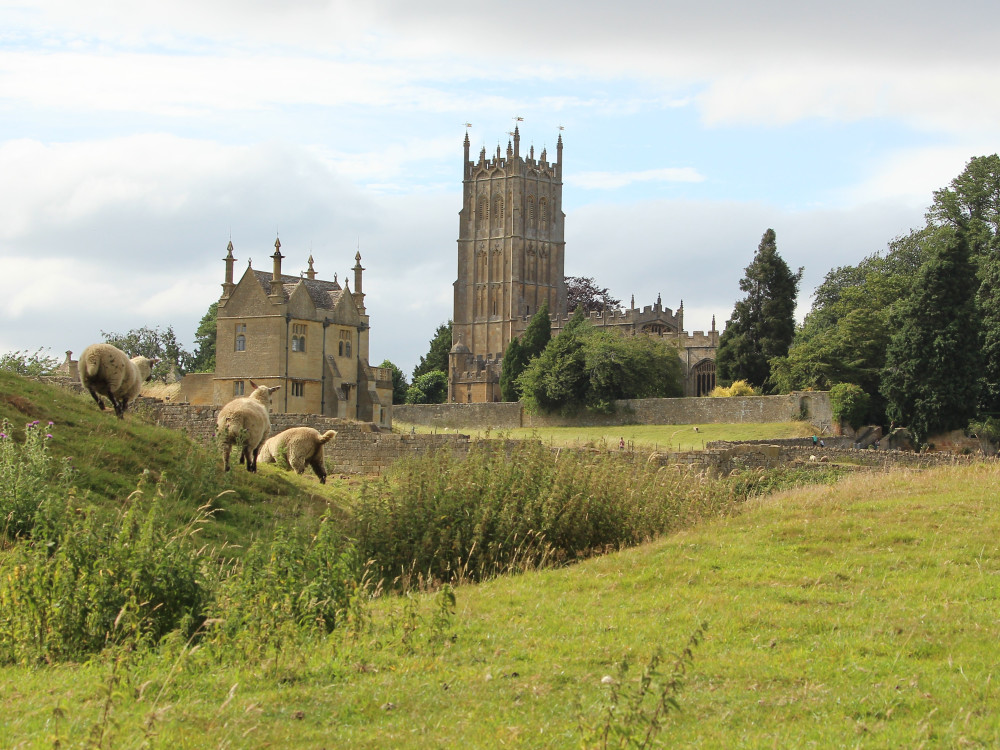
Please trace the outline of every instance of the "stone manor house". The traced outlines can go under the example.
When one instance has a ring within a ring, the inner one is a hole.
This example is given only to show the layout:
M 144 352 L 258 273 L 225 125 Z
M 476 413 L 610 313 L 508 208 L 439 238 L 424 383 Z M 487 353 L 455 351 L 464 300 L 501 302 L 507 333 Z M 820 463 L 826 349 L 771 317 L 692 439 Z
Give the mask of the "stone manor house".
M 241 279 L 234 283 L 233 243 L 228 244 L 222 293 L 218 303 L 215 373 L 188 374 L 182 381 L 182 396 L 191 403 L 220 405 L 251 392 L 250 379 L 258 385 L 282 386 L 272 397 L 272 412 L 322 415 L 391 425 L 392 389 L 391 370 L 369 366 L 370 319 L 365 310 L 360 251 L 355 255 L 354 290 L 334 281 L 317 279 L 313 257 L 309 255 L 307 270 L 295 276 L 282 273 L 281 240 L 275 240 L 272 272 L 257 271 L 249 264 Z
M 510 341 L 523 333 L 532 316 L 547 301 L 552 321 L 552 335 L 559 333 L 569 319 L 564 271 L 565 243 L 562 204 L 562 136 L 558 137 L 555 162 L 549 163 L 544 148 L 536 160 L 533 145 L 525 158 L 520 152 L 520 133 L 516 125 L 504 155 L 498 145 L 494 158 L 488 158 L 484 147 L 477 161 L 470 160 L 470 142 L 467 132 L 464 141 L 463 205 L 460 214 L 457 279 L 454 284 L 453 343 L 449 358 L 449 402 L 465 403 L 501 401 L 499 380 L 502 358 Z M 662 306 L 660 297 L 653 305 L 636 308 L 633 295 L 629 309 L 590 313 L 591 324 L 616 329 L 624 335 L 658 336 L 677 344 L 683 367 L 685 396 L 704 396 L 715 387 L 715 360 L 719 337 L 714 318 L 710 332 L 685 332 L 682 301 L 676 312 Z

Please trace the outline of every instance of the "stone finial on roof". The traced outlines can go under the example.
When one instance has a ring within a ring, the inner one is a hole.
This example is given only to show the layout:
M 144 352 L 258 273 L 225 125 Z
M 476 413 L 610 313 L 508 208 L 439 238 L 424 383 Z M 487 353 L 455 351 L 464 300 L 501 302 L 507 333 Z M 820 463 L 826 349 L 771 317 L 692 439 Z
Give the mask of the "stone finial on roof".
M 316 273 L 314 267 L 314 260 L 312 255 L 310 254 L 308 261 L 308 268 L 306 274 L 307 278 L 311 280 L 315 279 Z
M 281 245 L 280 243 L 280 239 L 276 239 L 274 247 L 275 247 L 275 253 L 271 256 L 273 261 L 273 265 L 272 282 L 280 282 L 281 278 L 281 261 L 283 257 L 280 250 Z

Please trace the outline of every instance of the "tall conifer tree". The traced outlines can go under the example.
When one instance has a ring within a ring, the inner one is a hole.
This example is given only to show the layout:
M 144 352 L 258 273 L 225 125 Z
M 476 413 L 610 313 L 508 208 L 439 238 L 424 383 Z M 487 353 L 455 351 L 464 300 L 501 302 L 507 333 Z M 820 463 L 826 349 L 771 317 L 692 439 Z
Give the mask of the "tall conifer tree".
M 775 231 L 769 228 L 764 234 L 751 264 L 747 266 L 739 287 L 747 296 L 738 301 L 721 337 L 716 362 L 719 379 L 723 381 L 745 380 L 755 387 L 763 387 L 768 380 L 770 372 L 769 359 L 786 356 L 795 331 L 794 312 L 802 268 L 793 273 L 777 251 Z

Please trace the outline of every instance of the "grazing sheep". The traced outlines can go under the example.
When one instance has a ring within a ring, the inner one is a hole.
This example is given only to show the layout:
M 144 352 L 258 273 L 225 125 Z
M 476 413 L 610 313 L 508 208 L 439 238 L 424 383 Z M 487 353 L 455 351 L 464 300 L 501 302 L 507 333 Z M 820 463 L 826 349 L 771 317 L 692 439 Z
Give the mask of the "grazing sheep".
M 150 378 L 152 368 L 160 360 L 139 356 L 131 359 L 123 352 L 111 344 L 99 343 L 88 346 L 82 353 L 78 365 L 81 384 L 89 391 L 101 410 L 105 410 L 105 404 L 100 395 L 108 396 L 118 418 L 122 419 L 129 402 L 134 400 L 138 395 L 144 382 Z
M 325 483 L 326 475 L 323 445 L 337 436 L 337 431 L 329 430 L 322 434 L 310 427 L 293 427 L 267 439 L 261 448 L 258 459 L 261 463 L 277 462 L 282 453 L 291 467 L 297 474 L 303 474 L 307 464 L 312 467 L 321 483 Z
M 250 380 L 250 385 L 255 389 L 250 396 L 237 398 L 224 405 L 218 414 L 217 423 L 217 434 L 222 441 L 225 471 L 229 471 L 231 450 L 234 443 L 241 442 L 243 447 L 239 463 L 244 463 L 248 471 L 256 473 L 258 452 L 270 430 L 269 410 L 271 403 L 271 394 L 281 386 L 258 386 Z

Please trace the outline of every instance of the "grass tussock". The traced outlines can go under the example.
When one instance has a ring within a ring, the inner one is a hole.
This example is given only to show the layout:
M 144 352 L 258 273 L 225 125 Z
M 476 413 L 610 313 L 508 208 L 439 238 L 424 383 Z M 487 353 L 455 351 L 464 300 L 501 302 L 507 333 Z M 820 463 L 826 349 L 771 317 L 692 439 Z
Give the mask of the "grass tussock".
M 374 561 L 373 575 L 384 582 L 406 585 L 416 576 L 431 580 L 476 580 L 553 563 L 563 563 L 634 545 L 708 517 L 730 513 L 740 496 L 723 483 L 707 481 L 697 475 L 652 465 L 638 457 L 628 461 L 617 455 L 572 451 L 552 451 L 536 441 L 498 444 L 483 441 L 475 444 L 468 457 L 456 458 L 446 451 L 402 463 L 382 481 L 364 487 L 354 509 L 354 533 L 361 556 Z

